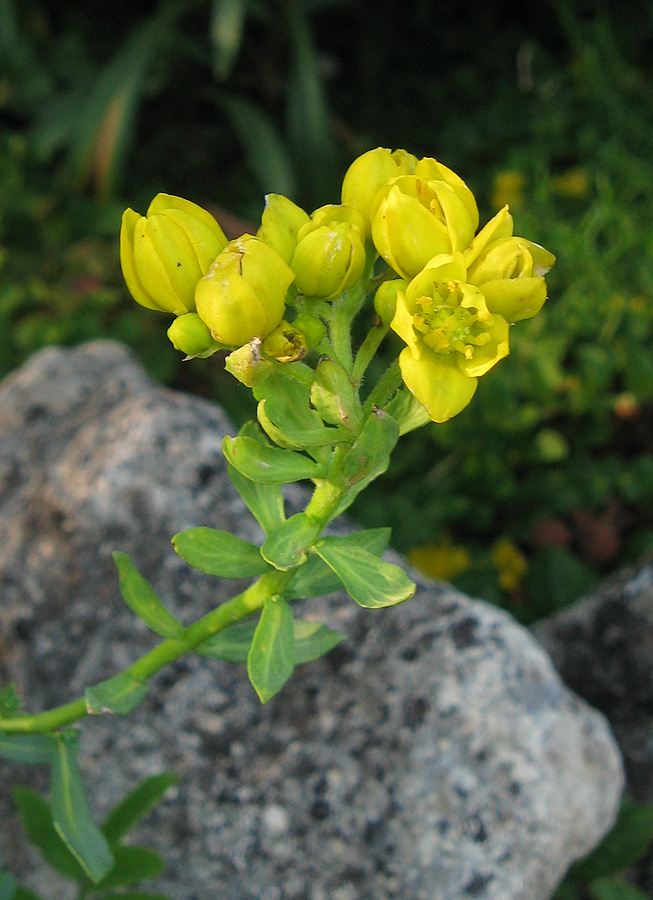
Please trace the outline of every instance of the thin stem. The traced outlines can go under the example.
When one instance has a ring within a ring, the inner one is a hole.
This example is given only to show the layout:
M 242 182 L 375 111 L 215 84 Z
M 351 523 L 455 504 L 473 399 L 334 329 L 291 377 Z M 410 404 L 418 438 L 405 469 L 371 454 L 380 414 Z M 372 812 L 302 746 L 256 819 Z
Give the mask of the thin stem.
M 369 415 L 374 406 L 380 407 L 384 407 L 393 396 L 401 385 L 402 381 L 398 360 L 395 360 L 389 367 L 376 385 L 364 404 L 364 415 Z
M 380 320 L 378 324 L 373 326 L 366 336 L 357 353 L 354 362 L 352 372 L 352 380 L 355 386 L 359 387 L 362 381 L 364 374 L 375 355 L 379 347 L 389 330 L 389 325 L 384 325 Z
M 274 571 L 263 575 L 247 589 L 207 614 L 185 630 L 183 639 L 167 639 L 147 653 L 125 670 L 125 674 L 130 675 L 138 681 L 145 681 L 166 665 L 174 661 L 229 625 L 236 623 L 262 608 L 265 598 L 280 592 L 291 573 Z M 0 720 L 0 730 L 6 733 L 44 733 L 53 731 L 86 717 L 88 712 L 84 698 L 35 715 L 19 716 Z

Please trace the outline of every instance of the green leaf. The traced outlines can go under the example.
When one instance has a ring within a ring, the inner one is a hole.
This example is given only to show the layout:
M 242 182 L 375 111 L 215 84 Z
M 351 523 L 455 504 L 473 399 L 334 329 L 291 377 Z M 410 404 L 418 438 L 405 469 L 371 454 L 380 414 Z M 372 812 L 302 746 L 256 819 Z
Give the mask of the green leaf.
M 299 565 L 306 560 L 307 551 L 312 545 L 320 532 L 321 527 L 312 522 L 305 513 L 298 513 L 285 521 L 274 532 L 268 536 L 261 549 L 261 555 L 272 565 L 279 570 L 286 571 Z
M 615 826 L 603 840 L 588 856 L 574 864 L 569 870 L 568 877 L 580 881 L 587 882 L 621 873 L 643 857 L 653 842 L 653 806 L 645 805 L 636 805 L 628 801 L 624 801 Z
M 118 569 L 120 589 L 123 598 L 127 606 L 138 616 L 156 633 L 163 637 L 171 639 L 182 639 L 184 632 L 184 626 L 169 613 L 151 586 L 140 574 L 127 554 L 115 550 L 112 555 Z
M 276 192 L 292 198 L 297 193 L 292 162 L 272 118 L 258 105 L 242 98 L 224 95 L 218 100 L 220 107 L 227 117 L 230 125 L 244 150 L 247 164 L 257 179 L 264 193 Z
M 52 762 L 53 742 L 49 736 L 38 734 L 7 734 L 0 732 L 0 757 L 16 762 L 32 764 L 40 764 Z
M 279 598 L 269 598 L 265 602 L 250 648 L 247 662 L 249 678 L 261 702 L 266 703 L 279 691 L 292 674 L 294 667 L 294 633 L 292 613 L 289 604 Z
M 178 777 L 173 773 L 163 773 L 146 778 L 141 782 L 114 807 L 107 817 L 101 829 L 105 837 L 112 845 L 131 831 L 139 821 L 148 815 L 161 799 L 167 790 L 178 782 Z
M 330 629 L 325 624 L 314 621 L 299 620 L 294 619 L 294 662 L 295 666 L 304 664 L 319 659 L 344 640 L 345 635 Z
M 354 601 L 365 608 L 380 608 L 398 604 L 413 596 L 416 587 L 401 568 L 381 560 L 378 556 L 355 545 L 346 537 L 340 538 L 326 537 L 315 546 L 315 551 L 338 576 Z
M 319 416 L 326 422 L 332 425 L 343 425 L 352 432 L 358 433 L 362 425 L 362 412 L 357 393 L 345 369 L 333 360 L 325 359 L 320 362 L 316 369 L 314 382 L 311 388 L 310 396 L 311 402 Z
M 31 789 L 17 786 L 12 790 L 12 796 L 22 822 L 29 839 L 40 851 L 47 863 L 64 876 L 82 883 L 87 881 L 85 872 L 54 828 L 51 809 L 39 794 Z
M 399 390 L 395 395 L 391 402 L 387 405 L 386 410 L 399 424 L 401 436 L 424 425 L 430 421 L 429 415 L 425 408 L 421 405 L 409 390 L 404 388 Z
M 234 439 L 225 436 L 222 446 L 225 457 L 229 463 L 243 475 L 251 480 L 269 484 L 281 484 L 319 477 L 324 474 L 323 468 L 314 461 L 297 452 L 265 446 L 250 437 L 238 437 Z
M 257 626 L 256 620 L 232 625 L 207 640 L 195 651 L 208 657 L 221 659 L 238 664 L 247 663 L 250 648 Z M 321 623 L 294 619 L 293 623 L 294 635 L 294 652 L 293 657 L 295 666 L 318 659 L 343 640 L 345 636 L 330 629 Z
M 259 402 L 257 416 L 262 428 L 275 443 L 284 448 L 298 450 L 311 447 L 327 446 L 340 441 L 351 439 L 351 435 L 332 428 L 326 428 L 320 416 L 311 406 L 311 394 L 307 386 L 280 373 L 274 373 L 253 389 L 254 396 Z
M 228 464 L 228 475 L 244 502 L 263 530 L 268 534 L 275 530 L 285 519 L 283 495 L 279 484 L 264 484 L 252 481 L 240 473 L 232 466 Z
M 129 886 L 148 879 L 156 877 L 163 872 L 167 864 L 162 856 L 149 848 L 131 845 L 132 846 L 113 846 L 115 865 L 107 875 L 97 884 L 96 889 L 101 890 L 124 886 Z
M 262 557 L 258 547 L 230 533 L 206 527 L 198 527 L 176 534 L 172 540 L 175 551 L 192 566 L 207 574 L 228 578 L 245 578 L 263 574 L 271 568 Z
M 92 881 L 97 884 L 104 878 L 114 865 L 114 859 L 105 837 L 92 820 L 85 791 L 77 764 L 74 745 L 64 737 L 57 737 L 57 751 L 54 756 L 52 773 L 51 802 L 53 823 L 57 832 Z
M 144 699 L 149 690 L 149 682 L 141 682 L 128 672 L 124 672 L 111 678 L 86 689 L 84 696 L 86 707 L 89 714 L 94 715 L 109 713 L 120 715 L 127 715 Z
M 17 884 L 12 875 L 5 871 L 0 871 L 0 900 L 14 900 L 17 888 Z
M 650 900 L 650 895 L 640 890 L 634 886 L 624 881 L 620 881 L 607 878 L 603 878 L 592 882 L 588 886 L 588 890 L 592 900 Z
M 20 707 L 20 700 L 15 682 L 11 682 L 5 687 L 0 690 L 0 718 L 6 717 L 10 717 L 18 711 Z
M 297 569 L 284 589 L 284 596 L 288 599 L 301 599 L 321 596 L 344 589 L 343 583 L 333 570 L 316 554 L 311 554 L 303 565 Z M 391 530 L 387 528 L 365 530 L 353 533 L 348 537 L 352 546 L 358 546 L 380 557 L 388 546 Z
M 41 896 L 24 887 L 18 885 L 16 890 L 13 896 L 12 900 L 42 900 Z
M 246 5 L 245 0 L 213 0 L 211 12 L 210 34 L 213 52 L 213 68 L 216 76 L 220 81 L 225 80 L 232 68 L 241 46 L 246 15 Z

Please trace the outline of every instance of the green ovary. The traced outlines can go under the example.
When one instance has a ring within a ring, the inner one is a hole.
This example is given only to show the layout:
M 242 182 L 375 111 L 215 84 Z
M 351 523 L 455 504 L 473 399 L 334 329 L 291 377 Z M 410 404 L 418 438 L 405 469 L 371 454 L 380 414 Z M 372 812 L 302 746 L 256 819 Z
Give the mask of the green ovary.
M 491 335 L 479 320 L 478 310 L 457 305 L 460 300 L 458 285 L 446 285 L 447 296 L 440 304 L 434 298 L 422 297 L 416 300 L 417 311 L 413 318 L 413 328 L 420 336 L 425 345 L 437 353 L 459 352 L 467 360 L 473 359 L 475 347 L 485 346 L 491 339 Z M 452 300 L 456 305 L 448 305 Z

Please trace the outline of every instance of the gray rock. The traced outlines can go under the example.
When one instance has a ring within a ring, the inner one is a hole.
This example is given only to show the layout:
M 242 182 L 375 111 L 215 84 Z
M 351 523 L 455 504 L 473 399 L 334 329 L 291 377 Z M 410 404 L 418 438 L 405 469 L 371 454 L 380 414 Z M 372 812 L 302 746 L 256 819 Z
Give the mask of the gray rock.
M 621 760 L 604 718 L 568 691 L 533 638 L 501 611 L 421 578 L 416 598 L 393 610 L 365 611 L 340 594 L 297 605 L 301 616 L 320 619 L 348 634 L 347 641 L 321 661 L 300 668 L 279 696 L 261 708 L 241 668 L 197 657 L 184 658 L 157 676 L 147 700 L 127 719 L 96 717 L 83 723 L 81 762 L 97 816 L 144 775 L 172 768 L 180 774 L 179 788 L 150 817 L 138 837 L 163 851 L 171 864 L 156 886 L 178 900 L 219 896 L 223 900 L 465 900 L 547 900 L 570 863 L 593 847 L 613 822 L 622 786 Z M 233 586 L 194 572 L 172 552 L 168 540 L 179 529 L 202 524 L 256 538 L 259 532 L 226 478 L 219 440 L 230 429 L 218 407 L 153 386 L 122 347 L 102 341 L 71 351 L 42 351 L 0 387 L 0 584 L 1 664 L 5 677 L 16 678 L 32 710 L 64 701 L 134 660 L 156 642 L 121 603 L 109 551 L 126 549 L 176 614 L 189 623 L 232 594 Z M 24 845 L 6 791 L 0 794 L 1 848 L 13 871 L 52 900 L 70 896 Z M 16 770 L 21 779 L 43 787 L 45 774 L 36 768 Z M 292 506 L 302 501 L 297 489 L 287 499 Z
M 610 722 L 623 754 L 629 791 L 638 801 L 653 803 L 653 586 L 653 561 L 620 573 L 593 594 L 535 626 L 533 632 L 550 654 L 557 669 L 570 687 L 604 713 Z

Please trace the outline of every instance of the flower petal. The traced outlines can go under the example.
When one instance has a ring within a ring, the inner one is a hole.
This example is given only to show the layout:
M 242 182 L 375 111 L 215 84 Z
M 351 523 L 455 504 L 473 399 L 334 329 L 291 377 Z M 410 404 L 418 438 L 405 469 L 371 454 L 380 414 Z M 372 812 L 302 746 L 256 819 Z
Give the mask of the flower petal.
M 442 356 L 423 347 L 421 356 L 416 359 L 408 347 L 402 350 L 399 357 L 400 370 L 405 384 L 418 401 L 423 405 L 432 421 L 442 423 L 461 412 L 471 401 L 477 386 L 477 379 L 469 377 L 462 372 L 456 363 L 453 355 Z

